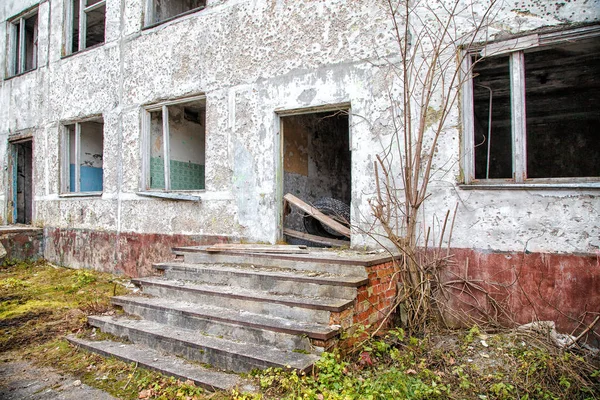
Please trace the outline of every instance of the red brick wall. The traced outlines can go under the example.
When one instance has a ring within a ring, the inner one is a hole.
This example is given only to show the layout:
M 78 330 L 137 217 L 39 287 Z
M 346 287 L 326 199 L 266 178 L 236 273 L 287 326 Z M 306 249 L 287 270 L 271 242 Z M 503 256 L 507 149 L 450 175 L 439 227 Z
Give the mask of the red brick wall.
M 398 279 L 397 268 L 392 261 L 367 267 L 366 266 L 369 282 L 367 285 L 358 288 L 358 294 L 354 309 L 353 324 L 372 325 L 383 320 L 389 313 L 396 297 Z

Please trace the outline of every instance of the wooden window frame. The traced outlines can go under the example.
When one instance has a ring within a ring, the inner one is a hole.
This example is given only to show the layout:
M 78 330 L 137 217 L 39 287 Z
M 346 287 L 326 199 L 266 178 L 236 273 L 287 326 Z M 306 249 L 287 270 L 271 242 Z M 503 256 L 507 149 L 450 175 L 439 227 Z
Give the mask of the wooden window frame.
M 71 55 L 86 49 L 87 27 L 87 14 L 106 5 L 106 0 L 102 0 L 87 7 L 87 0 L 67 0 L 65 3 L 65 11 L 64 32 L 65 42 L 64 51 L 65 55 Z M 74 10 L 73 5 L 74 1 L 79 1 L 78 36 L 78 48 L 73 50 L 73 14 Z M 103 45 L 106 42 L 102 42 L 90 47 L 90 48 Z M 106 14 L 105 16 L 105 25 L 106 23 Z
M 139 195 L 153 197 L 170 198 L 174 200 L 200 201 L 200 197 L 192 195 L 180 194 L 183 193 L 189 193 L 204 192 L 206 189 L 190 190 L 172 190 L 170 187 L 170 151 L 169 136 L 168 107 L 198 101 L 206 101 L 206 95 L 198 95 L 149 105 L 144 107 L 142 113 L 141 167 L 141 182 Z M 162 112 L 163 153 L 165 189 L 152 189 L 150 180 L 151 178 L 150 168 L 151 148 L 151 112 Z
M 525 51 L 537 47 L 550 47 L 563 43 L 567 43 L 590 38 L 600 38 L 600 24 L 586 27 L 547 33 L 540 33 L 521 37 L 505 41 L 492 43 L 463 50 L 461 70 L 461 100 L 463 133 L 461 161 L 463 180 L 461 187 L 468 189 L 479 188 L 544 188 L 548 189 L 565 188 L 600 189 L 600 179 L 596 177 L 542 178 L 527 178 L 527 144 L 525 82 L 525 68 L 524 57 Z M 473 56 L 489 57 L 501 55 L 509 55 L 510 87 L 511 94 L 512 154 L 512 163 L 513 175 L 511 179 L 475 179 L 475 155 L 474 138 L 475 134 L 474 115 Z
M 144 13 L 144 24 L 143 29 L 149 29 L 165 23 L 194 13 L 205 9 L 206 5 L 198 7 L 188 10 L 176 15 L 169 17 L 159 21 L 154 21 L 156 12 L 155 7 L 155 0 L 145 0 Z
M 102 195 L 103 191 L 95 191 L 81 192 L 80 172 L 81 148 L 81 124 L 87 122 L 104 122 L 102 117 L 96 116 L 80 120 L 63 123 L 60 142 L 60 150 L 61 154 L 60 161 L 60 197 L 97 196 Z M 70 192 L 70 133 L 67 127 L 75 125 L 75 175 L 74 179 L 75 185 L 75 189 Z M 103 143 L 104 141 L 104 130 L 103 132 Z M 104 181 L 102 186 L 104 187 Z M 104 156 L 104 148 L 103 153 Z
M 25 33 L 26 24 L 26 20 L 34 16 L 38 17 L 38 8 L 36 7 L 26 11 L 20 15 L 9 20 L 7 25 L 8 37 L 8 54 L 7 77 L 11 77 L 20 75 L 37 69 L 37 51 L 38 29 L 39 17 L 36 23 L 36 29 L 34 37 L 34 66 L 28 70 L 26 68 L 26 37 Z M 19 42 L 17 44 L 17 37 Z

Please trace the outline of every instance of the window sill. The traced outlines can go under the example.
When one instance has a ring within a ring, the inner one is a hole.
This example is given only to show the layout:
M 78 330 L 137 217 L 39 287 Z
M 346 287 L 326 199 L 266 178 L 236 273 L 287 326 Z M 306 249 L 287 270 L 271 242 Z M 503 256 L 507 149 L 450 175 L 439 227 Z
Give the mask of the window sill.
M 61 58 L 63 59 L 67 59 L 80 54 L 83 54 L 94 49 L 100 48 L 106 44 L 106 42 L 102 42 L 86 48 L 82 50 L 73 51 L 72 53 L 63 55 Z
M 78 193 L 63 193 L 58 196 L 61 198 L 74 198 L 91 197 L 89 198 L 97 197 L 101 197 L 103 193 L 104 192 L 80 192 Z
M 458 184 L 459 188 L 465 190 L 600 190 L 600 182 L 581 182 L 579 183 L 526 183 L 522 184 L 506 183 L 487 183 L 465 184 Z
M 144 192 L 139 192 L 135 193 L 139 196 L 146 197 L 158 198 L 168 200 L 183 201 L 187 201 L 200 202 L 202 198 L 198 195 L 194 195 L 182 193 L 170 192 L 162 192 L 142 191 Z
M 38 69 L 37 67 L 31 69 L 14 75 L 6 76 L 4 79 L 5 81 L 22 76 L 23 76 Z

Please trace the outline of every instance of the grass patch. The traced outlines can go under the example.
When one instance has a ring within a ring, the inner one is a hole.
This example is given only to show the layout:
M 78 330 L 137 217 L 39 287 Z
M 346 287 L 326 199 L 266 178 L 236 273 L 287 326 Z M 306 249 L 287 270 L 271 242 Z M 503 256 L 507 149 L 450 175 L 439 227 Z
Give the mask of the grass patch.
M 33 263 L 25 262 L 9 263 L 2 266 L 0 272 L 0 352 L 2 352 L 43 343 L 84 328 L 86 319 L 86 313 L 91 309 L 101 311 L 110 309 L 110 295 L 127 292 L 122 286 L 117 283 L 118 278 L 112 275 L 91 271 L 75 270 L 56 267 L 41 261 Z

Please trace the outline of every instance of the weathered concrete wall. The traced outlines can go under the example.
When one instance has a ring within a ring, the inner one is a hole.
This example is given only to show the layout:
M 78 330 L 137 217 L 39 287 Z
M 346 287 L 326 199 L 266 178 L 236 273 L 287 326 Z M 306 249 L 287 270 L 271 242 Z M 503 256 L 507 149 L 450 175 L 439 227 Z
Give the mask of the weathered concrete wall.
M 443 278 L 447 285 L 448 300 L 446 306 L 446 319 L 449 324 L 464 325 L 467 320 L 466 315 L 480 321 L 501 323 L 510 326 L 536 321 L 554 321 L 560 332 L 579 334 L 592 323 L 600 308 L 600 257 L 596 255 L 587 256 L 567 254 L 508 252 L 504 253 L 475 251 L 470 249 L 452 249 L 454 263 L 446 271 Z M 600 327 L 594 327 L 584 339 L 598 346 L 600 334 Z M 476 285 L 471 286 L 467 281 Z
M 24 261 L 28 260 L 33 261 L 40 259 L 43 255 L 43 230 L 39 228 L 27 227 L 17 227 L 5 226 L 0 228 L 0 258 L 0 262 Z
M 276 111 L 345 103 L 351 103 L 352 193 L 353 222 L 368 232 L 372 227 L 368 199 L 374 194 L 373 163 L 376 154 L 384 150 L 393 130 L 389 93 L 397 88 L 385 60 L 397 61 L 396 46 L 385 2 L 361 0 L 347 1 L 213 0 L 204 10 L 149 29 L 142 29 L 144 0 L 107 0 L 106 44 L 68 57 L 62 57 L 64 0 L 40 2 L 38 69 L 1 82 L 0 97 L 0 161 L 5 172 L 7 136 L 26 130 L 34 131 L 34 224 L 46 227 L 48 232 L 62 232 L 51 237 L 97 231 L 113 235 L 186 235 L 273 242 L 280 238 L 281 180 L 279 118 Z M 460 149 L 459 106 L 452 110 L 450 129 L 443 134 L 434 165 L 439 171 L 426 207 L 439 215 L 459 204 L 452 245 L 496 251 L 573 252 L 592 253 L 600 248 L 599 196 L 596 191 L 567 190 L 555 191 L 526 190 L 512 191 L 464 190 L 458 187 Z M 137 196 L 141 183 L 141 131 L 143 106 L 162 100 L 206 93 L 206 190 L 198 193 L 202 202 L 168 201 Z M 59 132 L 62 124 L 93 115 L 104 116 L 104 189 L 101 197 L 67 198 L 59 196 Z M 560 1 L 505 1 L 491 28 L 491 35 L 514 34 L 547 25 L 600 20 L 600 0 Z M 59 244 L 46 247 L 46 257 L 76 266 L 112 269 L 120 262 L 108 248 L 78 259 L 76 249 L 69 258 L 62 257 Z M 0 15 L 2 22 L 36 2 L 19 0 L 1 2 Z M 6 220 L 8 175 L 0 173 L 2 220 Z M 352 240 L 354 246 L 373 245 L 373 241 L 357 229 Z M 6 49 L 6 24 L 0 24 L 0 48 Z M 0 51 L 0 62 L 6 66 L 5 51 Z M 116 268 L 132 273 L 129 266 Z
M 514 191 L 509 187 L 493 190 L 486 189 L 468 190 L 456 184 L 462 181 L 461 120 L 460 108 L 458 101 L 450 111 L 446 125 L 439 139 L 438 149 L 433 158 L 433 176 L 429 188 L 431 195 L 425 203 L 425 214 L 428 218 L 427 225 L 439 233 L 446 210 L 453 211 L 458 204 L 457 216 L 452 235 L 452 247 L 480 249 L 484 251 L 521 251 L 545 253 L 578 253 L 595 254 L 600 248 L 600 193 L 598 189 L 565 189 L 557 185 L 552 189 L 538 189 L 534 187 Z M 553 1 L 529 1 L 521 2 L 503 1 L 485 32 L 490 40 L 509 38 L 541 27 L 600 21 L 600 1 L 557 2 Z M 374 193 L 372 166 L 365 164 L 361 174 L 353 173 L 353 190 L 359 187 L 366 193 Z M 363 202 L 353 202 L 354 216 L 365 216 L 360 226 L 366 231 L 372 230 L 369 217 L 371 210 L 363 196 Z M 380 118 L 372 118 L 373 132 L 380 132 L 383 137 L 390 129 L 390 120 L 384 115 Z M 380 155 L 386 149 L 389 142 L 382 139 L 382 143 L 362 142 L 365 148 L 371 145 L 380 149 Z M 353 237 L 353 246 L 373 243 L 367 236 Z M 476 2 L 474 15 L 482 16 L 487 2 Z M 473 25 L 468 14 L 464 13 L 464 23 L 458 23 L 459 31 Z M 422 238 L 426 236 L 426 227 L 419 233 Z M 353 167 L 359 167 L 354 159 L 353 152 Z M 420 21 L 415 20 L 414 24 L 418 26 Z M 353 220 L 359 223 L 360 217 Z M 432 223 L 434 215 L 437 222 Z

